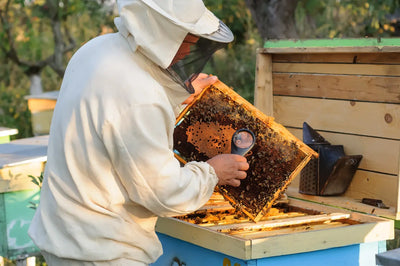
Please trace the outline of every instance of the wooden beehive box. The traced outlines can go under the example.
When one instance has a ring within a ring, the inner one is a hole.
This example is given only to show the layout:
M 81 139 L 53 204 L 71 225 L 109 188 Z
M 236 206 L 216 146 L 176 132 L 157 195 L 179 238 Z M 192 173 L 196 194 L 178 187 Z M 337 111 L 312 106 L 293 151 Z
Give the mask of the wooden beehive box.
M 0 241 L 0 256 L 6 257 L 10 259 L 22 259 L 39 252 L 38 248 L 34 244 L 27 233 L 30 223 L 35 211 L 31 207 L 39 201 L 40 188 L 32 182 L 31 175 L 35 177 L 40 176 L 44 169 L 47 158 L 47 148 L 48 136 L 37 137 L 14 140 L 8 143 L 0 144 Z
M 205 161 L 219 154 L 230 153 L 232 136 L 236 130 L 244 128 L 250 129 L 255 134 L 256 140 L 254 147 L 246 156 L 250 166 L 246 179 L 242 181 L 240 187 L 224 186 L 218 187 L 220 193 L 234 206 L 242 211 L 254 221 L 258 221 L 279 197 L 286 187 L 316 153 L 293 135 L 281 125 L 275 122 L 273 118 L 265 115 L 231 89 L 221 82 L 217 82 L 203 91 L 178 117 L 174 133 L 174 149 L 177 156 L 182 162 L 193 161 Z
M 302 123 L 306 122 L 331 143 L 344 145 L 346 154 L 361 154 L 363 158 L 345 194 L 333 197 L 321 197 L 305 195 L 298 193 L 299 178 L 296 178 L 287 191 L 290 196 L 306 199 L 321 203 L 378 215 L 398 220 L 400 216 L 399 203 L 400 117 L 400 39 L 344 39 L 338 40 L 266 41 L 264 48 L 258 49 L 255 94 L 255 106 L 268 115 L 272 116 L 298 138 L 302 140 Z M 390 209 L 384 209 L 360 203 L 363 198 L 381 199 Z
M 11 136 L 14 135 L 18 134 L 18 130 L 16 129 L 9 128 L 3 127 L 0 126 L 0 144 L 9 142 L 11 140 Z
M 52 119 L 53 113 L 56 103 L 58 97 L 59 91 L 51 91 L 47 92 L 37 95 L 30 95 L 25 97 L 28 103 L 28 107 L 31 113 L 31 117 L 32 129 L 34 135 L 36 136 L 41 135 L 45 135 L 49 134 L 51 121 Z
M 379 217 L 359 213 L 296 199 L 290 199 L 290 204 L 297 208 L 317 213 L 321 211 L 327 214 L 337 215 L 337 211 L 349 215 L 349 220 L 339 220 L 343 222 L 348 221 L 347 225 L 338 223 L 338 220 L 330 220 L 318 225 L 310 221 L 303 226 L 298 227 L 291 218 L 274 219 L 268 222 L 275 223 L 284 222 L 285 226 L 272 228 L 262 231 L 263 222 L 255 223 L 243 223 L 219 225 L 212 225 L 213 221 L 207 226 L 191 223 L 174 218 L 159 218 L 156 227 L 157 232 L 217 252 L 219 257 L 223 257 L 218 262 L 210 263 L 206 265 L 228 265 L 222 263 L 224 257 L 231 256 L 245 261 L 240 261 L 237 265 L 335 265 L 372 265 L 379 248 L 379 242 L 394 238 L 394 231 L 393 221 Z M 184 242 L 180 241 L 179 246 L 171 251 L 170 245 L 164 251 L 164 258 L 176 257 L 184 258 L 188 265 L 204 265 L 204 254 L 198 249 L 192 253 L 188 253 Z M 357 247 L 348 254 L 348 258 L 342 259 L 342 264 L 333 257 L 340 256 L 340 252 L 350 247 Z M 310 263 L 304 262 L 304 258 L 316 256 L 317 262 Z M 244 227 L 249 226 L 247 231 L 235 231 L 235 226 Z M 155 265 L 169 265 L 162 257 Z M 282 263 L 267 260 L 272 257 L 279 260 L 278 256 L 282 256 Z M 193 257 L 194 262 L 189 260 L 188 256 Z M 310 216 L 297 217 L 297 218 L 306 218 Z M 195 264 L 199 260 L 202 264 Z

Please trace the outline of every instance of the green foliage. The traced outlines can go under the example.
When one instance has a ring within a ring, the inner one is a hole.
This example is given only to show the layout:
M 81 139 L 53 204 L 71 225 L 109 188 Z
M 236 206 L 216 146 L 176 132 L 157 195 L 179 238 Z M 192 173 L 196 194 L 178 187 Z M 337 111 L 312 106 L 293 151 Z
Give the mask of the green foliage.
M 226 23 L 235 35 L 235 42 L 240 44 L 245 43 L 248 39 L 252 38 L 255 31 L 257 31 L 254 21 L 251 16 L 250 12 L 247 8 L 244 0 L 204 0 L 205 5 L 219 18 Z
M 254 102 L 254 92 L 253 94 L 255 79 L 255 69 L 256 49 L 261 45 L 261 41 L 255 41 L 254 43 L 238 44 L 229 49 L 216 53 L 211 62 L 206 67 L 204 72 L 215 74 L 223 82 L 232 88 L 243 97 L 250 102 Z
M 400 6 L 399 1 L 391 0 L 373 0 L 369 1 L 353 0 L 320 1 L 318 0 L 299 0 L 295 15 L 296 19 L 296 24 L 299 35 L 302 38 L 354 38 L 367 36 L 372 37 L 390 37 L 396 33 L 389 15 L 394 13 Z
M 36 176 L 30 175 L 28 176 L 32 179 L 30 180 L 41 189 L 43 181 L 43 172 L 39 175 L 41 176 Z M 36 210 L 38 206 L 38 203 L 31 201 L 30 202 L 31 206 L 30 204 L 29 208 Z
M 30 177 L 32 182 L 36 185 L 41 188 L 42 187 L 43 177 L 43 173 L 41 173 L 40 176 L 36 176 L 30 175 L 28 176 Z
M 250 12 L 247 8 L 244 0 L 205 0 L 204 2 L 207 7 L 231 29 L 235 37 L 234 42 L 228 46 L 226 50 L 218 52 L 210 63 L 206 67 L 204 72 L 213 74 L 218 76 L 221 81 L 230 86 L 243 97 L 252 103 L 254 99 L 253 91 L 254 89 L 255 75 L 256 49 L 262 46 L 262 42 Z
M 16 128 L 20 131 L 17 138 L 28 137 L 32 136 L 32 131 L 29 111 L 24 96 L 29 94 L 30 80 L 25 74 L 27 68 L 19 67 L 8 59 L 5 53 L 10 47 L 5 29 L 11 29 L 12 37 L 19 58 L 24 61 L 35 62 L 46 59 L 54 53 L 55 45 L 53 32 L 54 16 L 62 18 L 61 23 L 63 33 L 69 32 L 70 36 L 76 40 L 76 49 L 89 39 L 111 30 L 112 14 L 106 14 L 104 9 L 100 6 L 98 1 L 88 0 L 37 0 L 33 1 L 17 0 L 11 0 L 8 14 L 8 21 L 0 22 L 0 26 L 4 30 L 0 31 L 0 47 L 5 48 L 0 50 L 0 126 Z M 45 67 L 41 72 L 43 91 L 50 91 L 59 89 L 62 78 L 51 67 Z M 63 61 L 66 66 L 74 51 L 65 54 Z M 0 12 L 4 12 L 6 0 L 2 0 L 0 4 Z
M 29 85 L 29 80 L 16 65 L 14 65 L 9 62 L 5 63 L 4 62 L 0 64 L 0 126 L 12 128 L 17 128 L 19 131 L 17 138 L 29 137 L 32 136 L 32 130 L 30 120 L 30 113 L 28 109 L 27 102 L 24 98 L 28 91 Z

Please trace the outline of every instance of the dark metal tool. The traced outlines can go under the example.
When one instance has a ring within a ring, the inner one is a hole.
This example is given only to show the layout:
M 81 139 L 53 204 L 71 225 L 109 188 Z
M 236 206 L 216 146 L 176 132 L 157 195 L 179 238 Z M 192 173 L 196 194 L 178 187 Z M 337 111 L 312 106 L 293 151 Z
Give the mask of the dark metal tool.
M 308 124 L 304 121 L 303 126 L 303 142 L 308 145 L 320 155 L 317 159 L 311 159 L 308 165 L 301 171 L 300 179 L 299 192 L 305 194 L 324 196 L 340 195 L 345 193 L 353 178 L 362 158 L 362 155 L 347 155 L 345 154 L 343 145 L 332 145 Z
M 378 199 L 367 198 L 363 198 L 362 201 L 362 203 L 373 206 L 384 209 L 389 209 L 389 207 L 388 207 L 384 204 L 382 200 Z

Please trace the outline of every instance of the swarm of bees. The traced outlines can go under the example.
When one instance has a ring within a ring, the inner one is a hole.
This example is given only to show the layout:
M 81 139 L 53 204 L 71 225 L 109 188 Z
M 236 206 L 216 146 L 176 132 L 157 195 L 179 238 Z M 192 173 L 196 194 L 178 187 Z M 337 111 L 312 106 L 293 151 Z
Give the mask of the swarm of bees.
M 260 117 L 260 113 L 252 111 L 256 108 L 239 96 L 232 90 L 225 86 L 222 91 L 219 87 L 211 86 L 190 106 L 184 110 L 182 115 L 178 118 L 174 133 L 174 151 L 182 161 L 205 161 L 218 154 L 229 153 L 231 149 L 230 145 L 232 136 L 235 131 L 244 127 L 254 132 L 256 139 L 255 145 L 246 157 L 250 167 L 247 173 L 247 178 L 242 181 L 240 187 L 218 186 L 218 191 L 238 210 L 243 212 L 252 219 L 257 221 L 257 217 L 261 217 L 272 205 L 272 201 L 277 199 L 283 190 L 293 178 L 292 173 L 307 156 L 294 139 L 287 138 L 286 135 L 270 126 L 273 120 L 269 121 L 264 117 Z

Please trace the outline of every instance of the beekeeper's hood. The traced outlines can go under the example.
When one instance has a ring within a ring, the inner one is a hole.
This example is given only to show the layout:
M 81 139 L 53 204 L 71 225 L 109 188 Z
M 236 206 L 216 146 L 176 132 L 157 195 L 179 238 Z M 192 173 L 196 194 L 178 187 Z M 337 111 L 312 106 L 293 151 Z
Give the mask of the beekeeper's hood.
M 138 50 L 163 69 L 167 70 L 177 82 L 181 83 L 189 92 L 193 92 L 190 81 L 194 79 L 214 52 L 233 40 L 233 35 L 227 26 L 205 7 L 202 0 L 117 0 L 120 17 L 115 19 L 115 23 L 120 32 L 127 38 L 131 46 L 134 51 Z M 171 64 L 178 50 L 185 38 L 189 33 L 200 38 L 191 49 L 190 55 L 181 60 L 177 63 Z

